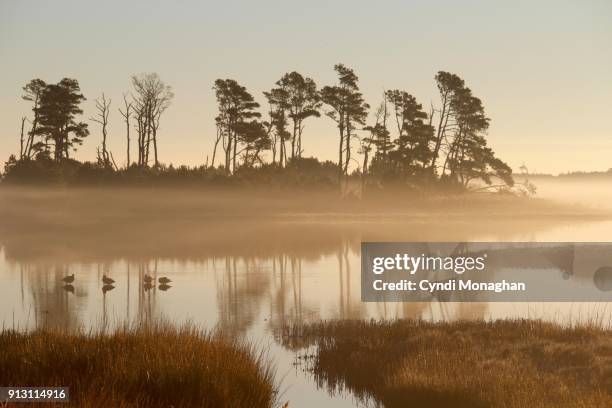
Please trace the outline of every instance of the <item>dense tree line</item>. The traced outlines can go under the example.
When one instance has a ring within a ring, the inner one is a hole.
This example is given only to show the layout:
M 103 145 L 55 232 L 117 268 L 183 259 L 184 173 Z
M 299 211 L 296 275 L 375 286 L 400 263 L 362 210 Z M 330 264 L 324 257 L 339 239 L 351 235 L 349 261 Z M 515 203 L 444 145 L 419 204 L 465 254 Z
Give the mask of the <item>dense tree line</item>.
M 466 187 L 473 181 L 480 180 L 490 186 L 496 178 L 502 185 L 513 186 L 512 172 L 509 166 L 494 155 L 485 138 L 490 121 L 485 113 L 483 103 L 457 75 L 440 70 L 435 77 L 439 98 L 438 107 L 432 105 L 428 113 L 408 91 L 397 89 L 384 90 L 380 103 L 372 110 L 360 91 L 358 75 L 342 63 L 334 66 L 337 82 L 318 88 L 314 80 L 295 71 L 285 74 L 267 91 L 263 92 L 267 105 L 262 116 L 261 106 L 247 88 L 233 79 L 217 79 L 213 86 L 218 108 L 211 164 L 204 166 L 220 171 L 229 176 L 242 172 L 272 167 L 281 170 L 300 162 L 308 142 L 304 131 L 306 122 L 325 116 L 336 124 L 338 145 L 335 182 L 340 183 L 352 176 L 361 178 L 363 184 L 394 182 L 413 185 L 442 184 Z M 23 89 L 23 99 L 32 103 L 32 119 L 21 118 L 20 158 L 13 157 L 6 166 L 7 172 L 20 161 L 45 160 L 60 163 L 70 159 L 71 151 L 76 151 L 90 132 L 88 124 L 77 120 L 82 113 L 80 105 L 85 99 L 76 80 L 66 78 L 55 84 L 48 84 L 40 79 L 31 80 Z M 155 74 L 140 74 L 131 77 L 132 90 L 123 95 L 123 106 L 119 111 L 124 121 L 127 159 L 125 168 L 163 168 L 159 159 L 158 139 L 162 115 L 170 106 L 174 92 Z M 97 115 L 89 119 L 100 126 L 101 143 L 98 149 L 97 166 L 108 170 L 121 171 L 107 145 L 107 131 L 111 102 L 104 94 L 96 102 Z M 130 146 L 135 142 L 137 147 L 136 158 L 132 160 Z M 29 130 L 24 129 L 27 122 L 31 125 Z M 361 154 L 361 160 L 357 160 L 356 153 Z M 293 171 L 301 167 L 293 165 Z

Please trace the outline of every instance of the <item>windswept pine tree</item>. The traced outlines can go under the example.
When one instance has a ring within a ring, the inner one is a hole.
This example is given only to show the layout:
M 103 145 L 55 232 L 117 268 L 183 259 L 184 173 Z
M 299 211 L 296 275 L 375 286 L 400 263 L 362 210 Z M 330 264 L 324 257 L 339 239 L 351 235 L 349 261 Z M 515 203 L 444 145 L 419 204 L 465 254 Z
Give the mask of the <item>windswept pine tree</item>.
M 419 179 L 425 176 L 434 155 L 431 145 L 435 142 L 434 131 L 432 126 L 425 122 L 429 117 L 422 109 L 422 105 L 418 103 L 414 97 L 407 92 L 398 90 L 391 90 L 386 92 L 386 98 L 393 108 L 395 120 L 397 126 L 398 136 L 395 142 L 396 148 L 390 152 L 390 157 L 394 170 L 403 177 L 413 177 Z
M 331 86 L 326 86 L 321 89 L 321 101 L 331 108 L 325 114 L 336 122 L 339 133 L 338 164 L 339 179 L 348 174 L 348 168 L 351 161 L 351 140 L 356 137 L 356 132 L 359 126 L 364 126 L 368 112 L 369 106 L 364 100 L 363 96 L 359 89 L 358 83 L 359 79 L 353 70 L 341 64 L 336 64 L 334 68 L 338 76 L 338 84 Z
M 287 163 L 287 141 L 291 139 L 291 133 L 287 130 L 288 124 L 288 118 L 287 113 L 289 109 L 290 100 L 290 94 L 287 85 L 277 81 L 278 86 L 264 93 L 269 105 L 269 119 L 268 126 L 273 134 L 273 147 L 273 163 L 276 164 L 276 157 L 278 151 L 278 166 L 285 167 Z
M 456 92 L 452 101 L 452 110 L 455 116 L 455 125 L 452 140 L 449 145 L 445 163 L 443 167 L 442 177 L 467 187 L 470 181 L 479 179 L 488 184 L 492 184 L 492 177 L 496 177 L 509 186 L 513 186 L 512 171 L 508 165 L 496 157 L 492 149 L 488 147 L 484 134 L 488 128 L 490 120 L 485 114 L 483 105 L 481 100 L 473 95 L 469 88 L 463 88 Z
M 32 102 L 33 120 L 31 121 L 32 125 L 30 130 L 27 135 L 28 136 L 25 144 L 22 149 L 21 158 L 30 159 L 37 153 L 43 150 L 45 144 L 44 140 L 35 141 L 36 132 L 39 122 L 38 110 L 42 93 L 47 85 L 42 79 L 33 79 L 22 88 L 24 92 L 21 99 Z M 25 121 L 22 120 L 22 129 Z
M 435 145 L 433 152 L 433 155 L 430 167 L 434 174 L 436 171 L 436 166 L 442 144 L 443 141 L 450 123 L 449 122 L 454 113 L 452 109 L 453 107 L 452 101 L 454 100 L 455 95 L 460 89 L 464 87 L 464 81 L 456 75 L 443 71 L 439 71 L 435 77 L 436 83 L 440 96 L 440 100 L 441 106 L 439 110 L 438 124 L 436 132 Z
M 33 144 L 35 150 L 46 155 L 51 154 L 55 161 L 60 161 L 65 158 L 69 158 L 71 150 L 76 151 L 78 146 L 82 144 L 85 137 L 89 136 L 88 125 L 82 122 L 77 122 L 77 116 L 83 113 L 80 105 L 86 98 L 81 94 L 78 80 L 65 78 L 56 84 L 49 84 L 40 90 L 38 105 L 35 109 L 35 116 L 36 126 L 32 131 L 32 137 L 40 137 L 41 141 Z
M 435 78 L 440 97 L 441 106 L 438 111 L 438 126 L 435 132 L 433 154 L 430 167 L 433 173 L 439 172 L 440 179 L 447 183 L 467 187 L 472 180 L 481 180 L 489 186 L 492 182 L 492 177 L 496 177 L 508 186 L 513 186 L 512 171 L 508 165 L 495 156 L 493 150 L 487 146 L 485 134 L 489 126 L 490 119 L 485 115 L 484 108 L 481 100 L 473 95 L 471 90 L 465 86 L 465 81 L 456 75 L 445 71 L 439 71 Z M 440 168 L 438 160 L 442 155 L 444 162 Z
M 237 159 L 240 152 L 238 149 L 238 144 L 244 145 L 246 140 L 251 140 L 255 136 L 257 138 L 262 136 L 261 129 L 257 124 L 245 125 L 245 123 L 255 118 L 259 118 L 261 114 L 255 110 L 259 105 L 245 87 L 238 84 L 238 82 L 232 79 L 217 79 L 213 87 L 218 103 L 218 114 L 216 117 L 219 137 L 222 141 L 223 147 L 225 154 L 225 168 L 226 172 L 235 172 L 237 165 Z
M 305 77 L 294 71 L 284 75 L 276 84 L 285 89 L 288 93 L 288 116 L 292 120 L 291 155 L 292 159 L 296 157 L 301 158 L 303 150 L 302 145 L 302 135 L 304 128 L 304 121 L 310 117 L 319 117 L 321 104 L 315 81 L 310 78 Z

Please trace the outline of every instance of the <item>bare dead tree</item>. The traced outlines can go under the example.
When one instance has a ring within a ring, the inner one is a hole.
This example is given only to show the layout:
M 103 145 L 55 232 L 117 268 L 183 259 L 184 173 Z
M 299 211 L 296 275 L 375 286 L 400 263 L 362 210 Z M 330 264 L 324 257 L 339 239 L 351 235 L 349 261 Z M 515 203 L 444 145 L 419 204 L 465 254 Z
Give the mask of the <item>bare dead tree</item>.
M 156 73 L 132 75 L 132 84 L 134 89 L 133 100 L 133 108 L 137 122 L 139 157 L 138 162 L 139 166 L 148 166 L 151 147 L 153 145 L 153 150 L 155 166 L 159 165 L 158 156 L 157 136 L 160 125 L 160 120 L 163 113 L 169 107 L 173 94 L 170 87 L 163 82 Z
M 215 140 L 213 152 L 211 166 L 212 167 L 214 168 L 215 161 L 217 148 L 219 143 L 223 136 L 223 133 L 221 128 L 221 124 L 220 124 L 218 119 L 216 119 L 216 140 Z
M 165 110 L 169 107 L 172 94 L 168 95 L 160 95 L 157 101 L 156 107 L 153 113 L 154 113 L 152 124 L 152 139 L 154 150 L 154 158 L 155 166 L 158 166 L 158 155 L 157 134 L 159 129 L 161 116 Z
M 138 166 L 143 166 L 144 158 L 144 147 L 145 125 L 144 121 L 145 115 L 144 108 L 135 100 L 134 112 L 136 121 L 135 128 L 137 132 L 138 137 L 137 141 L 138 149 Z
M 24 128 L 27 117 L 23 116 L 21 120 L 20 142 L 20 159 L 21 161 L 24 157 L 26 152 L 25 150 L 26 146 L 24 146 Z
M 125 108 L 124 112 L 119 107 L 119 112 L 123 117 L 125 121 L 126 125 L 126 134 L 127 142 L 126 140 L 127 150 L 127 161 L 126 168 L 130 168 L 129 167 L 131 163 L 130 158 L 130 118 L 132 114 L 132 106 L 133 102 L 128 100 L 126 94 L 123 94 L 123 97 Z
M 98 149 L 98 162 L 107 167 L 111 167 L 112 163 L 110 157 L 107 147 L 107 134 L 108 116 L 109 118 L 111 99 L 106 99 L 103 92 L 101 100 L 97 99 L 95 100 L 96 109 L 98 112 L 96 117 L 89 118 L 90 120 L 97 123 L 101 125 L 102 135 L 102 144 L 101 149 L 102 150 Z

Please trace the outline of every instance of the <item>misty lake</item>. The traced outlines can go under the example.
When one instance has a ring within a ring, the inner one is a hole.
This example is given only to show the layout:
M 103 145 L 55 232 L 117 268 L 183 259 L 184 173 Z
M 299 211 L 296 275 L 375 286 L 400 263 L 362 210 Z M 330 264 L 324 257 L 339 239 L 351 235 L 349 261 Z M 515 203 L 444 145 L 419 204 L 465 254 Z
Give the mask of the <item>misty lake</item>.
M 267 351 L 275 363 L 283 401 L 291 400 L 291 407 L 332 406 L 353 406 L 358 403 L 350 394 L 332 393 L 316 382 L 296 360 L 297 351 L 284 348 L 277 339 L 278 330 L 285 325 L 315 322 L 323 319 L 418 318 L 433 320 L 512 318 L 516 317 L 539 318 L 564 323 L 592 321 L 608 324 L 612 313 L 605 303 L 365 303 L 360 301 L 360 242 L 370 241 L 612 241 L 612 220 L 602 215 L 581 217 L 567 212 L 550 217 L 544 209 L 536 215 L 472 217 L 437 211 L 433 216 L 422 209 L 407 214 L 383 213 L 354 213 L 350 215 L 285 208 L 264 219 L 250 215 L 269 205 L 255 200 L 236 211 L 217 211 L 220 202 L 192 201 L 181 194 L 164 193 L 167 201 L 149 212 L 147 194 L 136 194 L 129 203 L 87 194 L 72 196 L 27 192 L 25 198 L 3 192 L 0 264 L 0 320 L 5 328 L 29 329 L 51 327 L 69 331 L 81 328 L 110 330 L 125 323 L 186 322 L 244 337 Z M 171 278 L 170 287 L 144 287 L 144 275 Z M 115 280 L 114 286 L 103 289 L 102 278 L 105 274 Z M 89 203 L 97 209 L 94 216 L 79 209 Z M 183 206 L 180 214 L 172 214 L 176 202 L 193 204 Z M 72 285 L 66 285 L 61 278 L 72 274 L 76 277 Z M 579 285 L 582 277 L 570 277 Z

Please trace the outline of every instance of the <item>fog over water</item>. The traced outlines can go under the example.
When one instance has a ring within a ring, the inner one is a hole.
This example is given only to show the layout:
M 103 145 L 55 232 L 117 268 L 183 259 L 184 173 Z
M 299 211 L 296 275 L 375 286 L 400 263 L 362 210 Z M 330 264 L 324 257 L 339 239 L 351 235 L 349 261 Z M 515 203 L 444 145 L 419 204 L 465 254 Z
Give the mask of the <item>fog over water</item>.
M 537 196 L 564 203 L 574 204 L 578 204 L 593 208 L 606 209 L 612 208 L 612 177 L 606 176 L 591 176 L 569 177 L 531 177 L 530 179 L 537 187 Z M 521 181 L 521 177 L 517 177 L 517 181 Z
M 483 319 L 514 317 L 542 318 L 566 323 L 595 320 L 607 325 L 611 312 L 604 303 L 361 303 L 360 298 L 360 242 L 369 241 L 612 241 L 611 182 L 585 181 L 532 180 L 538 187 L 538 197 L 556 202 L 487 196 L 422 201 L 405 194 L 387 194 L 375 200 L 342 200 L 329 192 L 200 191 L 180 189 L 51 190 L 31 189 L 0 189 L 0 286 L 0 319 L 5 327 L 24 329 L 50 327 L 71 330 L 81 327 L 111 330 L 124 322 L 189 321 L 208 328 L 218 328 L 267 346 L 278 368 L 285 396 L 295 406 L 353 406 L 351 395 L 330 396 L 292 364 L 295 354 L 275 341 L 275 330 L 287 324 L 315 322 L 321 319 L 359 319 L 408 317 L 430 319 Z M 145 287 L 144 275 L 171 278 L 170 287 Z M 112 287 L 103 287 L 103 274 L 115 280 Z M 68 286 L 61 279 L 74 273 L 76 279 Z

